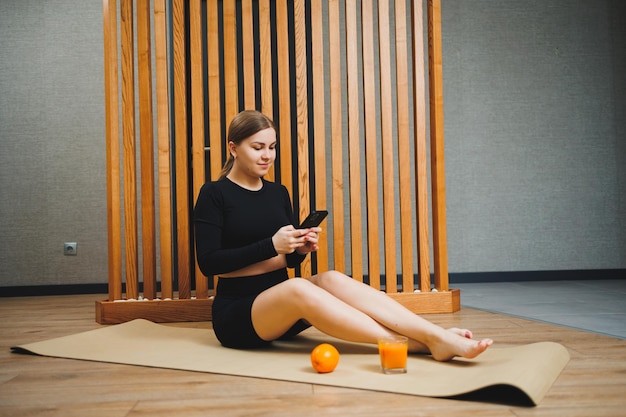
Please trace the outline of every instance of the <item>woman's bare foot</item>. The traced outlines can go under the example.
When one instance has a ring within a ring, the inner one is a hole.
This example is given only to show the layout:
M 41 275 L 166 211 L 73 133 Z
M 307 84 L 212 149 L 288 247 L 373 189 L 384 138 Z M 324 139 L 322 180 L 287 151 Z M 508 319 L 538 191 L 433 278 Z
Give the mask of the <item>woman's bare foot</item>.
M 448 329 L 451 331 L 445 331 L 434 337 L 434 339 L 430 344 L 430 352 L 433 358 L 438 361 L 448 361 L 457 356 L 468 358 L 474 358 L 483 352 L 494 343 L 492 339 L 483 339 L 478 341 L 471 339 L 471 332 L 464 329 Z
M 409 352 L 427 354 L 431 354 L 431 353 L 427 346 L 420 342 L 415 340 L 409 340 Z M 467 339 L 472 339 L 473 336 L 471 331 L 467 329 L 462 329 L 454 327 L 446 329 L 447 331 Z

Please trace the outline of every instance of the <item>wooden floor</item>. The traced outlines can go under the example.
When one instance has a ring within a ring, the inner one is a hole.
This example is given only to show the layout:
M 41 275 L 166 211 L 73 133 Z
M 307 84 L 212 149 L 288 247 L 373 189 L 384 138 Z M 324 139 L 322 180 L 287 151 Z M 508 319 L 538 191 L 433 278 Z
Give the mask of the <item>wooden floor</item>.
M 539 406 L 531 407 L 503 397 L 500 403 L 486 401 L 481 396 L 458 399 L 438 399 L 269 380 L 41 357 L 10 353 L 10 346 L 43 340 L 97 328 L 94 303 L 103 295 L 81 295 L 26 298 L 0 298 L 0 416 L 210 416 L 214 415 L 295 416 L 337 415 L 342 416 L 542 416 L 626 416 L 626 340 L 619 339 L 477 310 L 463 309 L 458 313 L 426 316 L 444 327 L 457 326 L 473 329 L 475 337 L 493 337 L 498 346 L 510 346 L 541 341 L 555 341 L 567 347 L 571 356 L 571 360 Z M 211 323 L 188 323 L 181 325 L 210 328 Z

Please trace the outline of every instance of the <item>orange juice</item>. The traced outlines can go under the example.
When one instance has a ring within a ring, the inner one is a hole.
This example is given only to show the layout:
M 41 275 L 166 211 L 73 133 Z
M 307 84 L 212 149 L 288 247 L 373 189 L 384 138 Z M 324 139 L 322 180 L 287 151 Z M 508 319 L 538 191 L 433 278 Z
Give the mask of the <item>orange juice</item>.
M 383 339 L 378 341 L 379 351 L 382 370 L 386 373 L 401 373 L 406 372 L 406 368 L 408 349 L 408 340 L 404 337 Z

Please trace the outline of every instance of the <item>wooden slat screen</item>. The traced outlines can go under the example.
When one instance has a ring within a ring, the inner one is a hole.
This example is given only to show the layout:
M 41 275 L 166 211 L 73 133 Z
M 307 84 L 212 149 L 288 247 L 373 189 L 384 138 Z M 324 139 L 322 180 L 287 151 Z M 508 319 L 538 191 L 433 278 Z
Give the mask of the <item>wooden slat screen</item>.
M 448 288 L 445 219 L 440 2 L 415 0 L 153 0 L 119 0 L 103 0 L 104 20 L 109 229 L 109 301 L 135 298 L 189 300 L 189 306 L 210 300 L 212 286 L 200 273 L 194 260 L 191 212 L 201 184 L 216 178 L 226 157 L 225 129 L 234 115 L 244 109 L 259 109 L 274 119 L 279 137 L 279 154 L 269 178 L 287 186 L 299 218 L 304 218 L 312 208 L 327 208 L 332 214 L 325 223 L 319 251 L 307 259 L 296 272 L 303 276 L 330 268 L 341 270 L 377 289 L 382 289 L 415 310 L 450 311 L 458 310 L 459 292 Z M 432 178 L 433 261 L 437 294 L 431 292 L 428 167 Z M 424 9 L 427 13 L 428 54 L 424 53 Z M 430 157 L 427 161 L 427 112 L 430 116 Z M 161 294 L 157 291 L 157 274 L 161 279 Z M 140 121 L 139 134 L 135 131 L 135 117 Z

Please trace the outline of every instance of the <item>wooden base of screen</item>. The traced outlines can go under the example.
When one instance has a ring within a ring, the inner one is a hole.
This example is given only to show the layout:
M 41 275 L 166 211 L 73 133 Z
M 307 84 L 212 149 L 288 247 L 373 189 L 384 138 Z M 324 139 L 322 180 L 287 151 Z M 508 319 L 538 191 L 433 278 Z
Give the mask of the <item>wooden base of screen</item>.
M 154 322 L 187 322 L 208 321 L 212 319 L 211 309 L 213 298 L 206 299 L 143 300 L 139 301 L 132 300 L 112 301 L 96 301 L 96 322 L 103 324 L 116 324 L 138 319 L 145 319 Z M 413 293 L 392 293 L 388 295 L 416 314 L 452 313 L 460 310 L 460 290 L 452 289 L 448 291 Z
M 96 301 L 96 322 L 102 324 L 116 324 L 130 321 L 136 319 L 145 319 L 154 322 L 189 322 L 210 321 L 212 318 L 212 308 L 213 298 L 206 299 L 183 299 L 161 300 L 143 300 L 100 301 Z
M 461 307 L 460 300 L 460 289 L 451 289 L 447 291 L 410 293 L 389 293 L 388 295 L 407 308 L 411 311 L 417 314 L 426 314 L 451 313 L 459 311 Z

